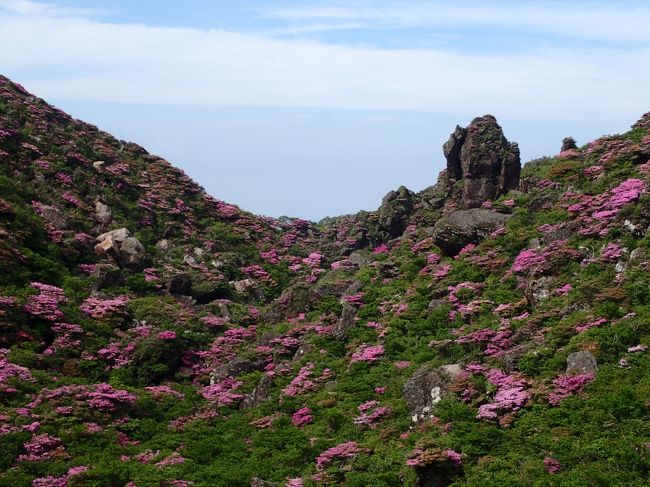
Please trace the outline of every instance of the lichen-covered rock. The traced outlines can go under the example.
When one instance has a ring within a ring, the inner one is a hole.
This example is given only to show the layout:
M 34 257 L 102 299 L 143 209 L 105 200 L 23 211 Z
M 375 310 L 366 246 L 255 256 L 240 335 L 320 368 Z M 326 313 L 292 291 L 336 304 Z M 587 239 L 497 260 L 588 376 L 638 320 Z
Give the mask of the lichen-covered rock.
M 447 161 L 447 175 L 450 191 L 455 192 L 455 184 L 462 182 L 459 201 L 462 208 L 478 208 L 485 201 L 493 199 L 514 189 L 518 189 L 521 170 L 520 156 L 517 144 L 508 142 L 496 120 L 491 114 L 473 119 L 467 128 L 457 127 L 443 147 L 444 154 Z
M 169 252 L 172 248 L 173 246 L 171 240 L 167 239 L 161 239 L 156 243 L 155 247 L 161 252 L 165 254 Z
M 112 219 L 112 213 L 107 205 L 99 201 L 95 202 L 95 218 L 97 222 L 101 224 L 106 225 L 110 223 Z
M 122 243 L 126 238 L 131 237 L 131 232 L 126 228 L 121 228 L 113 230 L 101 234 L 95 239 L 100 243 L 110 238 L 116 243 Z
M 274 482 L 269 482 L 262 479 L 255 477 L 251 477 L 250 487 L 279 487 L 279 484 Z
M 525 293 L 528 303 L 532 306 L 536 306 L 550 298 L 553 287 L 553 279 L 547 275 L 536 279 L 531 279 L 526 282 Z
M 597 362 L 594 356 L 588 351 L 584 350 L 572 353 L 567 358 L 567 364 L 566 373 L 574 375 L 581 374 L 595 374 L 597 371 Z
M 501 226 L 503 226 L 510 216 L 479 208 L 474 208 L 467 210 L 460 210 L 452 212 L 439 220 L 435 225 L 433 235 L 434 241 L 446 255 L 456 255 L 462 248 L 471 243 L 476 244 L 484 239 Z
M 421 367 L 404 383 L 403 392 L 405 400 L 411 414 L 411 418 L 413 422 L 424 420 L 431 416 L 434 406 L 443 399 L 452 395 L 451 385 L 462 369 L 459 364 L 453 364 L 437 367 L 428 364 Z

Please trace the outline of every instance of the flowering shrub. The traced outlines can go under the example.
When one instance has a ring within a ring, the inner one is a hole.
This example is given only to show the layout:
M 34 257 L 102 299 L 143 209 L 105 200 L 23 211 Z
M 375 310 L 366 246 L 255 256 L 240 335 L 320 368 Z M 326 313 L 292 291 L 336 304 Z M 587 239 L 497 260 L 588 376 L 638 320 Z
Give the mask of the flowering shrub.
M 304 407 L 296 411 L 292 416 L 292 424 L 297 427 L 301 427 L 306 425 L 312 423 L 314 417 L 311 415 L 311 411 L 309 407 Z
M 373 345 L 364 344 L 359 347 L 352 355 L 350 359 L 350 364 L 361 362 L 373 363 L 381 359 L 384 353 L 384 347 L 381 345 L 371 346 Z
M 33 436 L 31 440 L 23 445 L 26 453 L 19 456 L 17 460 L 19 461 L 40 461 L 49 460 L 63 455 L 65 448 L 59 438 L 46 434 L 42 434 Z
M 595 375 L 590 373 L 588 374 L 569 375 L 567 374 L 561 375 L 555 379 L 554 378 L 553 384 L 555 387 L 555 391 L 549 395 L 549 403 L 556 405 L 563 399 L 569 396 L 574 395 L 580 392 L 586 384 L 594 380 Z
M 501 414 L 511 413 L 520 409 L 526 402 L 529 398 L 529 394 L 525 390 L 525 381 L 504 373 L 497 369 L 490 369 L 485 374 L 488 382 L 497 387 L 497 389 L 492 402 L 480 406 L 476 417 L 479 419 L 495 419 Z
M 316 459 L 316 467 L 318 470 L 322 470 L 331 464 L 336 458 L 353 458 L 365 450 L 358 446 L 357 442 L 353 441 L 349 441 L 335 446 L 321 453 Z
M 103 299 L 94 297 L 90 297 L 85 300 L 80 307 L 81 311 L 95 318 L 102 318 L 111 314 L 123 314 L 125 305 L 131 300 L 128 296 L 120 296 L 110 299 Z
M 239 388 L 244 383 L 229 377 L 218 383 L 205 387 L 202 392 L 203 397 L 218 406 L 223 406 L 230 405 L 237 401 L 241 400 L 244 396 L 233 392 L 233 391 Z
M 537 250 L 529 249 L 525 249 L 520 252 L 517 256 L 512 266 L 512 272 L 522 273 L 527 271 L 534 267 L 544 263 L 546 261 L 546 257 Z
M 361 414 L 353 420 L 354 424 L 359 425 L 365 425 L 373 429 L 377 427 L 377 422 L 382 418 L 386 416 L 390 413 L 390 408 L 386 406 L 380 406 L 379 401 L 373 400 L 359 405 L 358 408 Z
M 67 487 L 69 479 L 89 470 L 89 467 L 85 466 L 79 466 L 77 467 L 71 467 L 65 475 L 58 477 L 49 476 L 35 479 L 32 483 L 32 487 Z
M 9 386 L 8 381 L 13 378 L 27 382 L 33 382 L 34 380 L 29 369 L 9 362 L 7 355 L 9 351 L 6 349 L 0 349 L 0 391 L 5 392 L 12 392 L 16 390 L 10 387 Z
M 553 474 L 558 473 L 561 469 L 561 467 L 559 461 L 555 459 L 550 457 L 546 457 L 543 462 L 548 473 Z
M 134 406 L 136 401 L 137 397 L 125 390 L 114 389 L 111 385 L 104 383 L 100 383 L 93 386 L 93 389 L 85 393 L 80 396 L 85 398 L 87 403 L 90 408 L 97 409 L 104 412 L 112 412 L 121 407 L 125 407 L 129 408 Z
M 454 450 L 441 450 L 436 448 L 432 449 L 424 449 L 416 447 L 411 453 L 406 462 L 407 466 L 418 467 L 424 467 L 433 464 L 450 464 L 454 467 L 460 466 L 462 463 L 462 455 Z
M 296 396 L 306 391 L 314 389 L 317 385 L 309 379 L 315 366 L 315 363 L 309 363 L 301 368 L 299 372 L 289 385 L 282 390 L 282 394 L 289 396 Z
M 25 306 L 25 310 L 29 313 L 33 315 L 49 321 L 56 321 L 62 319 L 64 316 L 60 310 L 59 305 L 67 301 L 62 289 L 58 287 L 37 282 L 32 282 L 31 286 L 39 291 L 39 294 L 29 296 L 28 300 Z

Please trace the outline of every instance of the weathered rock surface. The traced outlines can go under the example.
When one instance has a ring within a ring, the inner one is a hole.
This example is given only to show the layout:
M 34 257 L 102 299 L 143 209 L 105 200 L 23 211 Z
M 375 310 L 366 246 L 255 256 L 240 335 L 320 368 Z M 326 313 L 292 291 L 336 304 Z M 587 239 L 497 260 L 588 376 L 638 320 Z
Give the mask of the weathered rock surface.
M 577 149 L 577 145 L 575 140 L 571 137 L 565 137 L 562 141 L 561 152 Z
M 251 480 L 250 487 L 279 487 L 279 483 L 269 482 L 264 480 L 256 477 L 252 477 Z
M 107 255 L 122 267 L 130 267 L 134 268 L 141 267 L 147 260 L 146 251 L 140 242 L 134 237 L 132 237 L 128 229 L 124 228 L 120 228 L 102 234 L 95 239 L 99 242 L 95 247 L 95 253 L 98 255 Z
M 192 280 L 190 275 L 186 273 L 182 273 L 174 276 L 168 279 L 166 283 L 166 289 L 170 294 L 175 295 L 183 295 L 187 296 L 191 294 L 192 284 Z
M 103 242 L 109 238 L 111 238 L 114 242 L 119 243 L 123 242 L 126 238 L 130 237 L 131 235 L 130 231 L 126 228 L 118 228 L 120 229 L 111 230 L 100 235 L 95 239 L 99 242 Z
M 435 244 L 439 246 L 446 255 L 455 255 L 465 246 L 470 243 L 476 244 L 487 237 L 494 231 L 503 225 L 510 216 L 494 212 L 490 210 L 477 208 L 466 210 L 460 210 L 450 213 L 438 221 L 434 228 L 433 236 Z
M 167 239 L 162 239 L 156 243 L 155 247 L 160 251 L 163 253 L 168 253 L 172 248 L 172 244 L 171 240 Z
M 236 377 L 242 374 L 263 370 L 267 362 L 265 358 L 261 357 L 236 357 L 236 358 L 212 371 L 210 378 L 211 384 L 218 382 L 228 377 Z
M 67 226 L 67 221 L 65 216 L 63 212 L 57 208 L 50 206 L 43 205 L 40 209 L 40 216 L 44 219 L 57 229 L 61 230 Z
M 459 364 L 444 365 L 446 366 L 436 367 L 429 365 L 424 365 L 417 370 L 410 379 L 406 381 L 403 387 L 403 392 L 406 403 L 411 413 L 411 417 L 414 422 L 423 420 L 431 416 L 434 406 L 443 399 L 452 394 L 451 387 L 454 380 L 462 370 Z
M 443 147 L 444 154 L 447 161 L 447 175 L 450 192 L 454 193 L 456 184 L 462 181 L 463 185 L 460 191 L 459 203 L 462 208 L 478 208 L 485 201 L 493 199 L 514 189 L 518 189 L 521 170 L 520 154 L 517 144 L 508 142 L 496 120 L 491 114 L 473 119 L 467 128 L 457 127 Z
M 370 238 L 377 242 L 382 242 L 386 240 L 395 238 L 402 235 L 408 224 L 408 218 L 413 213 L 415 194 L 405 187 L 401 186 L 397 190 L 391 191 L 383 198 L 382 203 L 376 214 L 377 222 L 377 226 L 376 231 L 371 232 Z
M 97 280 L 93 288 L 96 291 L 110 287 L 123 285 L 125 282 L 124 276 L 120 268 L 111 264 L 97 264 L 91 276 Z
M 245 397 L 241 402 L 239 406 L 240 409 L 244 409 L 258 406 L 269 399 L 269 390 L 274 384 L 273 378 L 267 375 L 263 375 L 254 389 L 248 394 Z
M 134 237 L 129 237 L 124 240 L 120 246 L 119 261 L 126 267 L 138 267 L 143 263 L 146 257 L 146 252 L 144 246 Z
M 98 200 L 95 204 L 95 219 L 101 224 L 105 225 L 111 222 L 112 218 L 112 213 L 108 206 Z
M 357 308 L 349 303 L 344 302 L 341 314 L 337 322 L 334 327 L 333 332 L 333 336 L 338 339 L 342 339 L 346 338 L 350 329 L 354 326 L 357 313 Z
M 594 356 L 589 351 L 579 351 L 570 354 L 567 358 L 567 364 L 566 373 L 575 375 L 578 374 L 595 374 L 597 370 L 597 362 Z

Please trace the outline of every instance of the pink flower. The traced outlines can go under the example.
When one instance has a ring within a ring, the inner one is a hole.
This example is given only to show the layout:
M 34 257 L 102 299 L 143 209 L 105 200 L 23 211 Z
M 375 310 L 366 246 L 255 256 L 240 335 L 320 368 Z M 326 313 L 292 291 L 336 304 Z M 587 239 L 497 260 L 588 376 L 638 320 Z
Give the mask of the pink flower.
M 570 375 L 566 374 L 561 375 L 554 380 L 553 383 L 555 387 L 555 391 L 549 395 L 549 403 L 556 406 L 562 399 L 581 392 L 584 386 L 588 383 L 594 380 L 595 376 L 592 372 L 589 374 Z
M 173 340 L 177 338 L 176 332 L 170 330 L 166 330 L 158 333 L 158 338 L 162 340 Z
M 366 362 L 370 363 L 378 361 L 382 357 L 384 353 L 384 347 L 381 345 L 372 346 L 367 344 L 363 344 L 352 355 L 350 360 L 350 364 L 358 362 Z
M 555 459 L 550 457 L 546 457 L 545 459 L 544 457 L 544 464 L 548 473 L 553 474 L 554 474 L 559 472 L 561 468 L 559 461 Z
M 332 462 L 336 458 L 352 458 L 363 451 L 354 440 L 349 442 L 345 442 L 328 449 L 319 455 L 316 460 L 316 467 L 318 470 L 322 470 Z
M 292 416 L 292 424 L 297 427 L 301 427 L 311 423 L 313 420 L 313 416 L 311 415 L 311 411 L 309 407 L 304 407 L 296 411 Z
M 380 254 L 388 252 L 388 246 L 384 243 L 374 248 L 372 251 L 374 254 Z

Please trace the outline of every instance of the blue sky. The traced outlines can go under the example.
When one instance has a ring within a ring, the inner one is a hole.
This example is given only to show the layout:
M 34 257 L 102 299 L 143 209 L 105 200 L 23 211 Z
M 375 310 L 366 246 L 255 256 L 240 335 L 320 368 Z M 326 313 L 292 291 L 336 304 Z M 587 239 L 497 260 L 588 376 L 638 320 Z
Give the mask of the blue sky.
M 418 191 L 434 183 L 444 164 L 441 147 L 456 124 L 466 125 L 474 116 L 491 113 L 497 117 L 509 139 L 519 143 L 524 160 L 556 153 L 563 136 L 572 135 L 582 144 L 604 133 L 622 132 L 650 107 L 650 2 L 606 1 L 346 1 L 210 1 L 124 0 L 52 1 L 0 0 L 0 72 L 75 116 L 141 145 L 181 167 L 215 196 L 260 214 L 298 216 L 313 219 L 377 207 L 384 193 L 402 184 Z

